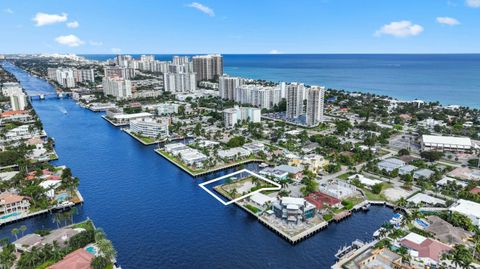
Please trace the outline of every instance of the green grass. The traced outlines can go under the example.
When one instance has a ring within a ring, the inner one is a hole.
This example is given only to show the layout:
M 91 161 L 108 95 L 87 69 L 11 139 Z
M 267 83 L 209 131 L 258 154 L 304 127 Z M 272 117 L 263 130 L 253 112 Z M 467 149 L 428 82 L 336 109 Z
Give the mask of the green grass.
M 349 177 L 353 174 L 349 172 L 348 172 L 346 173 L 345 173 L 337 177 L 339 179 L 343 180 L 347 180 L 348 178 Z
M 252 205 L 248 204 L 244 206 L 253 213 L 256 214 L 261 210 L 256 207 Z
M 74 228 L 82 228 L 86 230 L 94 230 L 94 227 L 92 221 L 88 220 L 80 223 L 78 223 L 73 225 Z
M 50 266 L 56 263 L 54 260 L 49 260 L 41 264 L 34 268 L 37 269 L 45 269 Z
M 323 214 L 323 219 L 328 222 L 329 221 L 333 219 L 333 214 L 325 214 L 324 216 Z

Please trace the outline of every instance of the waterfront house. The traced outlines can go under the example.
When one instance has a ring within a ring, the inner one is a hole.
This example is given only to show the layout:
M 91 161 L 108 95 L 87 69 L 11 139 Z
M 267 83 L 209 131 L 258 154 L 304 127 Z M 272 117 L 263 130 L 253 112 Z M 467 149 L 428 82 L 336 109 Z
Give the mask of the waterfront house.
M 302 198 L 287 197 L 283 197 L 278 200 L 274 202 L 272 207 L 275 214 L 275 216 L 288 222 L 289 223 L 293 223 L 297 224 L 300 222 L 305 221 L 314 217 L 316 212 L 316 206 Z
M 436 265 L 440 261 L 442 254 L 451 250 L 452 248 L 445 244 L 433 239 L 424 237 L 418 234 L 412 232 L 399 241 L 400 245 L 406 247 L 413 258 L 422 262 L 426 265 Z
M 424 205 L 435 206 L 439 205 L 440 206 L 444 206 L 446 205 L 446 201 L 429 195 L 422 193 L 418 193 L 413 196 L 407 199 L 407 201 L 412 203 L 416 205 Z
M 45 194 L 49 199 L 53 199 L 55 196 L 55 189 L 57 189 L 61 184 L 61 180 L 57 179 L 58 180 L 48 180 L 42 181 L 39 185 L 46 190 Z
M 248 157 L 251 153 L 250 151 L 245 149 L 246 148 L 239 147 L 235 147 L 237 148 L 233 148 L 225 150 L 219 150 L 217 154 L 219 158 L 223 159 L 232 160 L 236 158 L 243 158 Z
M 259 174 L 272 178 L 276 180 L 284 180 L 288 178 L 288 172 L 277 170 L 276 169 L 271 167 L 267 167 L 260 171 Z
M 386 248 L 377 249 L 370 247 L 362 252 L 347 258 L 349 260 L 341 267 L 347 269 L 368 269 L 372 268 L 391 269 L 412 269 L 414 268 L 402 262 L 402 257 L 396 253 Z
M 288 175 L 292 177 L 292 179 L 296 180 L 300 180 L 303 174 L 302 173 L 302 169 L 295 167 L 287 165 L 280 165 L 273 168 L 276 170 L 288 173 Z
M 82 248 L 79 249 L 67 255 L 60 261 L 48 267 L 48 269 L 73 269 L 71 268 L 80 269 L 89 269 L 93 268 L 91 265 L 92 260 L 94 259 L 94 255 L 87 251 Z
M 63 248 L 67 247 L 70 239 L 74 236 L 78 234 L 87 231 L 82 228 L 76 228 L 64 227 L 66 228 L 61 228 L 50 231 L 47 235 L 43 236 L 34 233 L 26 235 L 13 242 L 17 250 L 17 251 L 24 252 L 30 251 L 34 246 L 39 247 L 49 244 L 53 244 L 53 242 L 57 242 L 58 245 Z
M 305 201 L 306 200 L 316 206 L 317 209 L 319 210 L 324 208 L 324 206 L 337 207 L 337 208 L 341 207 L 341 200 L 321 192 L 314 192 L 305 197 Z
M 10 214 L 28 212 L 30 205 L 29 198 L 25 196 L 22 196 L 18 195 L 8 192 L 4 192 L 0 194 L 0 216 L 2 216 Z
M 269 203 L 271 203 L 275 201 L 276 199 L 272 197 L 266 195 L 259 192 L 250 196 L 249 199 L 251 203 L 259 207 L 262 207 Z
M 402 167 L 406 165 L 407 164 L 403 161 L 399 159 L 394 158 L 391 158 L 387 159 L 378 163 L 377 166 L 380 170 L 384 170 L 390 173 L 391 172 L 396 169 L 400 169 Z
M 426 218 L 429 224 L 425 231 L 432 233 L 438 240 L 451 246 L 458 244 L 465 244 L 473 235 L 473 233 L 465 230 L 459 227 L 456 227 L 439 217 L 434 215 L 428 216 Z

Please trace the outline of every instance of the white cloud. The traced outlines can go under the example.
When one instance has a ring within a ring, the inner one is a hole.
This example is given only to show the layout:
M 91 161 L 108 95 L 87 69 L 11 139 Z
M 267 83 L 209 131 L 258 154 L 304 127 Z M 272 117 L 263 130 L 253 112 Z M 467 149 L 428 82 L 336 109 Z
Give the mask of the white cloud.
M 71 47 L 77 47 L 86 43 L 76 36 L 71 34 L 72 35 L 60 36 L 56 38 L 55 39 L 56 42 L 62 45 L 65 45 Z
M 437 17 L 436 20 L 438 23 L 452 26 L 457 25 L 461 24 L 460 23 L 457 19 L 449 17 Z
M 34 22 L 35 20 L 36 26 L 41 26 L 53 24 L 67 21 L 68 17 L 66 13 L 58 14 L 49 14 L 41 12 L 37 13 L 33 19 Z
M 473 8 L 480 8 L 480 0 L 466 0 L 466 5 Z
M 272 49 L 274 50 L 269 51 L 269 54 L 282 54 L 283 52 L 276 49 Z
M 69 22 L 66 24 L 68 28 L 70 28 L 74 29 L 79 27 L 79 22 L 77 21 L 71 21 L 73 22 Z
M 9 14 L 14 14 L 14 11 L 12 9 L 8 8 L 7 8 L 3 10 L 5 11 L 4 12 L 8 13 Z
M 89 44 L 92 46 L 102 46 L 103 44 L 103 42 L 95 41 L 89 41 Z
M 193 8 L 194 8 L 212 17 L 216 15 L 215 14 L 213 10 L 207 6 L 204 5 L 197 2 L 193 2 L 190 4 L 186 6 Z
M 374 33 L 375 36 L 390 35 L 397 37 L 406 37 L 419 35 L 424 29 L 421 25 L 415 24 L 409 21 L 403 20 L 405 21 L 402 21 L 392 22 L 383 26 L 378 30 Z
M 120 54 L 122 51 L 122 49 L 118 48 L 113 48 L 111 49 L 112 53 L 116 54 Z

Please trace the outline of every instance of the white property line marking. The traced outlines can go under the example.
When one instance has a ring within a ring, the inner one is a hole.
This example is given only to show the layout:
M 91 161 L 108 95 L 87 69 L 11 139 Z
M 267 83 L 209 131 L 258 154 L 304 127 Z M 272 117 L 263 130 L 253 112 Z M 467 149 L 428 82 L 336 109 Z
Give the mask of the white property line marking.
M 281 185 L 273 181 L 255 173 L 247 169 L 242 169 L 242 170 L 229 174 L 220 177 L 203 183 L 199 184 L 199 186 L 216 199 L 226 206 L 241 200 L 261 191 L 275 190 L 279 190 L 281 189 Z M 218 181 L 241 173 L 245 172 L 254 177 L 256 177 L 271 184 L 275 186 L 276 187 L 270 187 L 262 188 L 247 194 L 235 199 L 231 200 L 227 202 L 224 201 L 214 193 L 204 186 Z

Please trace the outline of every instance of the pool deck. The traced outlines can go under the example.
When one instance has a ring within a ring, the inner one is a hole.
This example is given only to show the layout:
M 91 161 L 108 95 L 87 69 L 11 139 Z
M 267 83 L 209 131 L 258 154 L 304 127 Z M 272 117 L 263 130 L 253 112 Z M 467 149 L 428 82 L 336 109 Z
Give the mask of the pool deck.
M 66 205 L 54 207 L 50 207 L 50 208 L 30 213 L 23 212 L 19 215 L 13 216 L 6 219 L 0 219 L 0 227 L 12 223 L 26 219 L 41 215 L 58 211 L 63 210 L 66 208 L 74 207 L 75 206 L 83 203 L 84 201 L 83 197 L 82 196 L 78 190 L 76 190 L 76 194 L 79 200 L 73 203 L 75 204 L 71 205 Z

